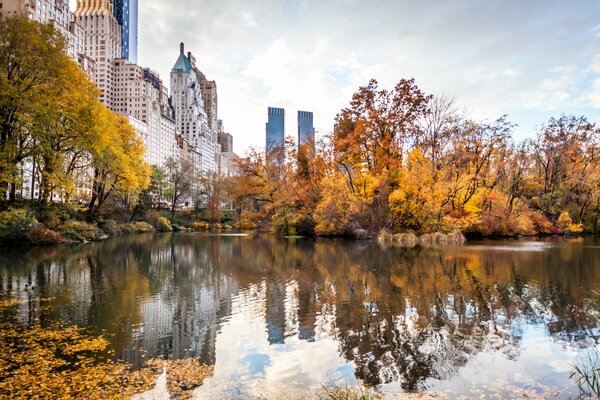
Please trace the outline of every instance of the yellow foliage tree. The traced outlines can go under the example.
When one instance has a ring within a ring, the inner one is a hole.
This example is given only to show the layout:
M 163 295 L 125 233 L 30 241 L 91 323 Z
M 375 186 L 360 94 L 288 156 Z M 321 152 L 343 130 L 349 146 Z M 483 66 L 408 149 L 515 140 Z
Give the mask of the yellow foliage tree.
M 361 209 L 360 202 L 352 192 L 344 178 L 341 174 L 337 172 L 324 178 L 321 184 L 321 199 L 316 208 L 315 214 L 316 232 L 322 235 L 332 235 L 343 234 L 350 226 L 353 218 Z
M 102 105 L 98 105 L 95 110 L 96 130 L 95 142 L 91 143 L 90 150 L 92 158 L 93 177 L 92 184 L 92 195 L 88 207 L 88 218 L 93 218 L 111 194 L 116 192 L 130 196 L 136 196 L 150 184 L 151 169 L 143 157 L 145 150 L 142 140 L 124 116 L 115 114 Z

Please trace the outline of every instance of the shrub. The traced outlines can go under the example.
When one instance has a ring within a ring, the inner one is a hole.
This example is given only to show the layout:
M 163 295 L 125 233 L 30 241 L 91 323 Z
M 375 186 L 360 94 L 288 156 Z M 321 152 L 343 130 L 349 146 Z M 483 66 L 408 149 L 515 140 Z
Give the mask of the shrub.
M 447 243 L 452 244 L 463 244 L 467 241 L 465 237 L 460 231 L 456 230 L 447 235 Z
M 223 228 L 223 226 L 219 223 L 215 223 L 212 225 L 212 229 L 217 230 L 222 230 Z
M 382 229 L 380 233 L 377 238 L 378 243 L 382 246 L 389 246 L 393 244 L 394 239 L 394 235 L 386 229 Z
M 81 240 L 82 237 L 85 240 L 92 241 L 103 240 L 106 236 L 102 230 L 96 226 L 82 221 L 71 220 L 66 222 L 59 227 L 59 231 L 71 238 L 75 240 Z M 73 235 L 74 232 L 77 235 Z
M 81 212 L 76 206 L 67 204 L 52 204 L 41 206 L 38 212 L 38 220 L 48 228 L 53 230 L 58 228 L 63 222 L 73 219 L 78 219 L 77 214 Z
M 241 220 L 234 225 L 236 229 L 245 230 L 253 230 L 257 228 L 257 225 L 249 219 L 247 218 L 242 218 Z
M 34 226 L 30 232 L 29 237 L 30 243 L 37 246 L 42 245 L 52 245 L 59 244 L 67 242 L 64 236 L 57 232 L 50 230 L 43 225 L 39 224 Z
M 155 222 L 154 226 L 158 232 L 169 232 L 173 231 L 173 228 L 170 222 L 166 217 L 163 216 L 158 218 Z
M 195 231 L 206 231 L 210 229 L 210 225 L 207 222 L 203 221 L 195 221 L 192 225 L 192 229 Z
M 66 230 L 61 232 L 64 237 L 69 239 L 73 241 L 81 242 L 85 242 L 86 238 L 77 232 L 72 230 Z
M 417 236 L 411 233 L 405 234 L 407 233 L 403 234 L 398 234 L 394 235 L 393 240 L 394 240 L 394 244 L 404 247 L 412 247 L 416 246 L 419 242 L 419 240 Z
M 120 234 L 122 231 L 122 229 L 116 221 L 112 220 L 105 220 L 101 225 L 102 230 L 108 235 L 114 236 Z
M 6 211 L 0 212 L 0 240 L 9 242 L 28 241 L 29 239 L 30 232 L 35 225 L 37 225 L 37 221 L 29 211 L 24 209 L 11 209 Z
M 139 222 L 129 223 L 122 226 L 122 230 L 127 233 L 148 233 L 153 232 L 155 231 L 154 227 L 150 224 L 146 222 L 142 221 L 137 221 Z
M 436 233 L 431 234 L 431 240 L 432 244 L 437 245 L 445 244 L 447 239 L 446 235 L 443 234 L 439 232 L 434 232 Z

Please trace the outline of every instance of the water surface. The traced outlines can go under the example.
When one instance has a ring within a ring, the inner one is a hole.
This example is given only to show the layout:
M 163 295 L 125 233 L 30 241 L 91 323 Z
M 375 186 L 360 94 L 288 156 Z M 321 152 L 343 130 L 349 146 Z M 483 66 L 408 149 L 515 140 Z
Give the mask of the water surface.
M 193 358 L 215 366 L 215 375 L 198 391 L 202 398 L 249 398 L 267 393 L 266 388 L 296 391 L 320 388 L 331 383 L 362 382 L 388 393 L 427 392 L 445 393 L 449 397 L 500 394 L 504 397 L 537 396 L 574 397 L 578 392 L 569 377 L 571 364 L 600 341 L 600 242 L 592 240 L 507 241 L 472 243 L 459 247 L 399 249 L 381 249 L 373 242 L 281 240 L 269 237 L 209 236 L 189 234 L 131 236 L 85 245 L 24 250 L 0 249 L 0 295 L 20 298 L 19 317 L 24 320 L 59 321 L 89 327 L 94 333 L 108 335 L 113 355 L 139 366 L 152 357 Z M 40 307 L 39 298 L 51 297 L 50 306 Z M 34 284 L 35 290 L 25 290 L 25 284 Z

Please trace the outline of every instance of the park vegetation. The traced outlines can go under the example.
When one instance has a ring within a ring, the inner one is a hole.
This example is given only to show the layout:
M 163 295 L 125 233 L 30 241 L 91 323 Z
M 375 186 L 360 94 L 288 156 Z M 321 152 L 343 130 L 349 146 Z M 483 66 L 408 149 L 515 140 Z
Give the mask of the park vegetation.
M 516 141 L 512 136 L 515 127 L 505 115 L 493 121 L 481 121 L 459 112 L 452 98 L 425 94 L 412 79 L 401 79 L 392 90 L 382 89 L 374 79 L 356 91 L 347 107 L 337 114 L 334 131 L 314 143 L 297 146 L 290 137 L 283 146 L 265 152 L 254 150 L 236 161 L 234 177 L 195 173 L 189 159 L 170 159 L 160 166 L 149 166 L 144 160 L 144 143 L 124 116 L 112 112 L 99 101 L 99 90 L 65 53 L 65 38 L 51 27 L 24 18 L 12 17 L 0 21 L 0 194 L 0 240 L 43 244 L 100 239 L 110 235 L 137 232 L 222 229 L 228 228 L 269 230 L 283 236 L 303 235 L 373 237 L 380 233 L 397 235 L 395 241 L 436 241 L 442 237 L 430 235 L 461 232 L 468 236 L 496 236 L 598 233 L 600 208 L 599 128 L 582 116 L 560 115 L 540 125 L 530 140 Z M 26 189 L 27 171 L 33 171 L 35 184 Z
M 195 176 L 188 160 L 167 160 L 163 166 L 150 166 L 144 160 L 145 147 L 142 138 L 138 135 L 125 116 L 113 112 L 99 101 L 99 90 L 78 65 L 67 56 L 64 36 L 50 26 L 19 17 L 9 17 L 0 20 L 0 194 L 0 241 L 27 243 L 37 245 L 98 240 L 111 235 L 139 232 L 167 232 L 179 229 L 179 224 L 200 230 L 216 227 L 229 227 L 235 222 L 222 215 L 218 189 L 220 182 L 219 178 Z M 193 206 L 194 212 L 175 215 L 186 198 Z M 211 224 L 206 227 L 200 219 L 205 213 L 207 207 L 205 222 Z
M 374 236 L 383 230 L 392 234 L 404 233 L 430 235 L 438 232 L 446 234 L 459 231 L 472 236 L 494 236 L 576 234 L 599 231 L 600 197 L 600 128 L 583 117 L 564 115 L 551 119 L 539 127 L 533 138 L 517 141 L 511 136 L 515 126 L 504 115 L 493 121 L 479 121 L 459 113 L 453 99 L 425 94 L 413 80 L 402 79 L 392 90 L 380 89 L 377 81 L 372 80 L 353 95 L 349 105 L 336 116 L 334 132 L 316 143 L 296 147 L 291 140 L 266 154 L 254 151 L 238 162 L 239 175 L 232 187 L 232 200 L 241 215 L 260 225 L 270 225 L 280 234 Z

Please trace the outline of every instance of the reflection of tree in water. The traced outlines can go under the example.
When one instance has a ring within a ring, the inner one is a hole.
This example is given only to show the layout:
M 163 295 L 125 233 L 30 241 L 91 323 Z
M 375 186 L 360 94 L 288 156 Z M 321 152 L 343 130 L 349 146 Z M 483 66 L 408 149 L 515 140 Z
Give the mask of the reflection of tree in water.
M 264 313 L 255 317 L 265 319 L 265 334 L 270 344 L 283 343 L 291 334 L 307 341 L 317 340 L 319 331 L 331 333 L 339 342 L 340 354 L 356 365 L 356 376 L 372 385 L 399 381 L 406 391 L 416 391 L 425 385 L 427 378 L 442 379 L 450 376 L 473 356 L 484 350 L 502 351 L 509 357 L 517 357 L 524 328 L 531 324 L 544 324 L 548 334 L 557 340 L 577 343 L 598 337 L 598 316 L 588 309 L 589 291 L 600 286 L 600 253 L 577 245 L 544 252 L 501 252 L 469 247 L 434 249 L 394 249 L 383 251 L 369 242 L 319 241 L 281 241 L 271 238 L 218 238 L 193 235 L 160 235 L 123 238 L 102 243 L 56 249 L 36 249 L 26 253 L 0 255 L 0 292 L 17 294 L 25 282 L 35 282 L 41 295 L 55 297 L 56 308 L 42 311 L 46 319 L 60 319 L 107 331 L 120 356 L 139 365 L 143 362 L 140 350 L 146 351 L 148 356 L 165 355 L 174 358 L 194 356 L 208 363 L 215 363 L 215 345 L 220 325 L 232 312 L 232 298 L 247 288 L 264 288 Z M 33 298 L 23 313 L 30 316 L 39 310 Z
M 598 336 L 598 320 L 586 312 L 580 290 L 567 286 L 569 281 L 548 283 L 545 270 L 530 270 L 526 254 L 517 255 L 474 253 L 465 248 L 461 250 L 424 250 L 416 249 L 395 251 L 390 261 L 378 260 L 377 266 L 387 265 L 383 273 L 379 273 L 380 268 L 364 268 L 365 273 L 352 285 L 365 290 L 352 290 L 348 302 L 341 305 L 337 320 L 342 354 L 357 364 L 357 376 L 372 385 L 399 381 L 406 391 L 417 391 L 427 378 L 445 379 L 467 361 L 469 357 L 485 349 L 502 350 L 510 357 L 517 356 L 523 323 L 546 323 L 550 334 L 560 340 L 576 341 Z M 553 289 L 549 297 L 544 294 L 549 284 Z M 354 256 L 353 263 L 361 263 L 361 259 Z M 525 270 L 530 275 L 529 279 L 524 277 Z

